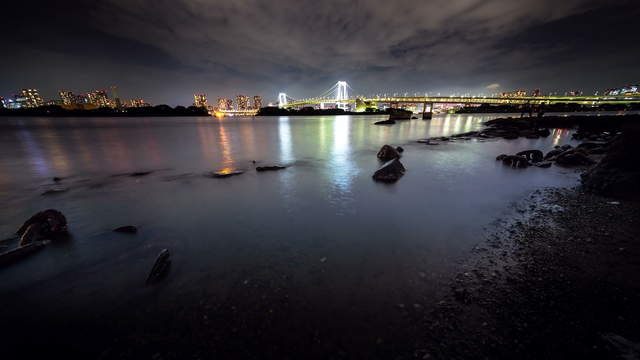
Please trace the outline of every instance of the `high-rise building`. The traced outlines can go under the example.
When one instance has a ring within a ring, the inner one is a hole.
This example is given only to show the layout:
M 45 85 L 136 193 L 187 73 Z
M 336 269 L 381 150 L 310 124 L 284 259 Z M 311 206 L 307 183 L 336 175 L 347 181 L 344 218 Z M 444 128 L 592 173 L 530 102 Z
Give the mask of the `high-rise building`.
M 208 106 L 207 98 L 206 94 L 194 94 L 194 103 L 193 105 L 197 107 L 203 107 L 207 108 Z
M 22 89 L 19 95 L 16 96 L 16 102 L 20 97 L 20 102 L 24 103 L 21 107 L 33 108 L 38 107 L 43 105 L 44 103 L 43 99 L 41 98 L 37 89 Z
M 108 98 L 107 94 L 105 90 L 96 90 L 86 95 L 87 96 L 89 103 L 98 107 L 110 107 L 112 106 L 111 102 Z
M 0 96 L 0 108 L 4 108 L 6 107 L 5 102 L 6 101 L 4 97 Z
M 117 90 L 117 86 L 111 86 L 112 104 L 114 106 L 117 108 L 121 108 L 122 107 L 122 103 Z
M 218 110 L 231 110 L 232 108 L 233 101 L 231 99 L 225 98 L 218 98 L 217 101 L 217 106 Z
M 236 104 L 237 110 L 248 110 L 249 106 L 249 100 L 248 96 L 239 94 L 239 95 L 236 96 Z
M 262 97 L 257 95 L 253 97 L 253 107 L 254 109 L 258 109 L 262 108 Z
M 58 91 L 60 98 L 63 105 L 73 105 L 77 103 L 77 96 L 72 93 L 74 92 L 63 90 Z
M 126 107 L 149 107 L 152 105 L 144 101 L 144 99 L 131 99 L 133 100 L 128 100 L 125 104 Z

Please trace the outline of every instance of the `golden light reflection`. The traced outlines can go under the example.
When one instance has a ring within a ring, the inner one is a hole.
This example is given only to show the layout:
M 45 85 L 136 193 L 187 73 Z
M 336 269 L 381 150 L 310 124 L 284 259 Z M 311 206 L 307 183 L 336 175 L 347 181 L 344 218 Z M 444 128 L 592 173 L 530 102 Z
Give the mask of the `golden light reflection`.
M 221 147 L 222 151 L 223 165 L 226 169 L 227 167 L 234 168 L 234 160 L 232 156 L 231 145 L 227 134 L 224 127 L 224 121 L 219 120 L 218 125 L 219 123 L 219 143 Z

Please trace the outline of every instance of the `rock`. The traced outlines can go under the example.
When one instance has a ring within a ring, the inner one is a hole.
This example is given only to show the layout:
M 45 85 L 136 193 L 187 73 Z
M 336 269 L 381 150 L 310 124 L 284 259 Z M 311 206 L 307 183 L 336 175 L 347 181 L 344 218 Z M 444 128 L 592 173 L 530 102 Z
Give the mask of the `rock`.
M 68 191 L 68 188 L 52 188 L 44 191 L 41 195 L 46 196 L 51 195 L 55 195 L 63 193 Z
M 401 162 L 396 158 L 385 163 L 374 173 L 373 178 L 374 180 L 383 182 L 387 182 L 391 183 L 397 181 L 400 177 L 404 175 L 405 169 Z
M 53 179 L 52 179 L 54 182 L 58 182 L 62 181 L 62 178 L 58 177 L 53 177 Z
M 560 149 L 565 151 L 568 150 L 572 149 L 573 148 L 570 144 L 567 144 L 560 146 Z
M 519 133 L 515 132 L 508 132 L 504 134 L 501 136 L 505 139 L 517 139 L 519 137 Z
M 418 119 L 418 117 L 412 116 L 411 119 Z
M 496 157 L 496 161 L 501 161 L 505 159 L 508 155 L 504 154 L 501 154 Z
M 141 171 L 137 172 L 134 172 L 129 174 L 129 176 L 134 177 L 140 177 L 148 175 L 154 172 L 152 171 Z
M 170 266 L 171 263 L 169 250 L 165 248 L 159 254 L 152 268 L 146 281 L 147 284 L 151 283 L 161 278 L 166 272 Z
M 544 156 L 543 160 L 551 160 L 555 159 L 555 157 L 565 151 L 562 150 L 560 149 L 555 149 L 550 151 Z
M 390 120 L 386 120 L 375 122 L 374 125 L 392 125 L 397 123 L 393 120 L 389 119 Z
M 0 254 L 0 265 L 4 265 L 18 260 L 23 258 L 43 248 L 48 242 L 44 241 L 38 241 L 20 246 L 11 250 L 1 253 Z
M 273 165 L 269 166 L 260 166 L 256 167 L 256 171 L 260 172 L 267 171 L 276 171 L 281 170 L 286 168 L 285 166 Z
M 21 236 L 21 243 L 26 244 L 39 240 L 59 236 L 67 233 L 67 224 L 66 217 L 60 212 L 54 209 L 49 209 L 44 211 L 37 213 L 30 218 L 17 230 L 16 235 Z
M 396 146 L 396 151 L 399 153 L 403 153 L 404 151 L 404 149 L 402 147 L 398 146 L 397 148 Z
M 549 161 L 542 161 L 540 162 L 534 163 L 533 165 L 537 167 L 543 168 L 547 168 L 551 167 L 552 163 Z
M 210 175 L 215 178 L 225 178 L 242 174 L 245 172 L 242 172 L 244 171 L 223 169 L 223 170 L 215 172 L 211 172 Z
M 397 150 L 392 147 L 389 145 L 383 145 L 382 147 L 377 154 L 377 156 L 380 160 L 385 161 L 385 162 L 396 158 L 400 158 L 400 155 Z
M 428 145 L 439 145 L 439 143 L 435 142 L 431 139 L 421 139 L 416 141 L 419 143 L 420 143 Z
M 606 153 L 607 149 L 606 147 L 597 147 L 588 150 L 588 154 L 592 154 L 597 155 Z
M 544 128 L 542 129 L 538 129 L 536 132 L 537 135 L 543 137 L 547 137 L 551 135 L 551 133 L 549 129 L 548 128 Z
M 543 155 L 542 151 L 538 150 L 527 150 L 519 152 L 515 155 L 524 157 L 528 160 L 535 163 L 536 162 L 542 161 L 544 156 Z
M 623 198 L 628 199 L 640 199 L 640 160 L 640 151 L 638 151 L 638 138 L 640 138 L 640 125 L 637 121 L 630 122 L 624 125 L 622 134 L 616 137 L 611 144 L 606 153 L 597 165 L 590 169 L 582 175 L 582 183 L 586 189 L 603 195 Z
M 513 168 L 525 168 L 529 166 L 530 165 L 528 161 L 525 157 L 514 155 L 508 155 L 502 159 L 503 164 L 509 166 Z
M 566 166 L 578 166 L 591 165 L 595 163 L 595 161 L 591 159 L 585 154 L 581 151 L 577 151 L 580 149 L 571 149 L 566 151 L 565 151 L 558 155 L 555 160 L 557 165 Z
M 137 233 L 137 227 L 132 225 L 125 225 L 127 226 L 123 226 L 113 229 L 114 232 L 125 233 Z
M 588 150 L 600 147 L 606 146 L 606 143 L 604 142 L 600 142 L 590 141 L 588 142 L 584 142 L 578 145 L 577 148 L 583 148 Z

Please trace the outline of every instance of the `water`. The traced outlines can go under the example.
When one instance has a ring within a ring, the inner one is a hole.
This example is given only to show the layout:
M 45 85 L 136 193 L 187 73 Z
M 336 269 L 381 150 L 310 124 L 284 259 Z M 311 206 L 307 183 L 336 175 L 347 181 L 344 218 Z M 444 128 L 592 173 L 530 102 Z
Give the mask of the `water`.
M 560 168 L 513 170 L 494 160 L 496 155 L 530 149 L 550 150 L 556 144 L 571 143 L 569 130 L 555 130 L 549 138 L 459 142 L 436 146 L 417 144 L 417 139 L 481 129 L 482 122 L 501 115 L 436 115 L 432 121 L 410 120 L 390 127 L 371 125 L 382 118 L 373 116 L 230 118 L 8 118 L 0 119 L 0 226 L 0 234 L 10 235 L 31 213 L 54 207 L 66 214 L 73 238 L 52 244 L 39 253 L 1 270 L 0 297 L 20 300 L 5 301 L 0 314 L 5 318 L 37 307 L 45 319 L 52 314 L 81 313 L 80 320 L 99 319 L 124 327 L 110 317 L 116 311 L 145 322 L 144 310 L 180 321 L 192 313 L 220 315 L 225 326 L 238 326 L 239 321 L 258 329 L 264 321 L 299 338 L 320 336 L 334 345 L 346 334 L 360 333 L 355 341 L 366 345 L 380 337 L 389 338 L 405 325 L 395 306 L 400 304 L 428 306 L 438 298 L 457 261 L 464 258 L 475 244 L 483 242 L 483 229 L 494 220 L 509 213 L 511 204 L 535 189 L 548 186 L 573 186 L 579 178 L 574 171 Z M 375 155 L 383 144 L 402 145 L 406 175 L 393 185 L 375 183 L 370 177 L 380 165 Z M 171 249 L 173 263 L 168 277 L 155 287 L 144 287 L 144 281 L 156 255 L 163 248 Z M 218 180 L 202 174 L 223 169 L 247 170 L 241 175 Z M 253 160 L 259 165 L 286 164 L 290 167 L 279 172 L 256 173 Z M 52 177 L 63 177 L 64 193 L 42 197 L 42 192 L 55 186 Z M 115 234 L 109 230 L 128 223 L 140 227 L 137 235 Z M 131 177 L 122 174 L 153 170 L 149 176 Z M 257 339 L 261 336 L 239 329 L 239 336 Z M 266 320 L 263 313 L 276 314 Z M 217 331 L 213 324 L 206 331 Z

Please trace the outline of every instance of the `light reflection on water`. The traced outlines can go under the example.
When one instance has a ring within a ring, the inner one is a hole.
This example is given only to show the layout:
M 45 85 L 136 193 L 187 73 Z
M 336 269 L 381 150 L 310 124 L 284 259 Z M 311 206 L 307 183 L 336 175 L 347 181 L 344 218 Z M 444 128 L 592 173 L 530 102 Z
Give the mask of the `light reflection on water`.
M 258 277 L 252 269 L 261 268 L 298 279 L 303 301 L 333 302 L 340 312 L 341 304 L 368 303 L 374 308 L 396 303 L 412 303 L 420 300 L 403 298 L 437 293 L 439 280 L 480 239 L 483 227 L 508 209 L 510 204 L 540 186 L 564 186 L 576 184 L 577 174 L 561 168 L 512 170 L 495 163 L 495 155 L 533 148 L 545 150 L 569 141 L 570 131 L 555 131 L 549 138 L 454 143 L 430 147 L 415 143 L 417 139 L 479 129 L 492 115 L 439 115 L 428 121 L 419 120 L 403 121 L 393 126 L 374 126 L 377 116 L 346 116 L 249 118 L 71 119 L 0 118 L 0 203 L 0 234 L 9 234 L 33 212 L 51 207 L 61 209 L 69 219 L 73 240 L 39 253 L 3 271 L 2 292 L 26 288 L 29 284 L 57 277 L 64 280 L 68 294 L 52 285 L 39 286 L 38 293 L 25 293 L 23 297 L 61 299 L 50 306 L 65 307 L 64 296 L 72 296 L 76 302 L 119 303 L 136 300 L 130 289 L 137 288 L 159 248 L 169 247 L 175 255 L 173 272 L 167 282 L 171 296 L 197 289 L 212 296 L 227 296 L 228 287 L 203 287 L 210 275 L 230 279 Z M 374 183 L 370 176 L 380 165 L 375 154 L 384 143 L 406 148 L 402 160 L 408 172 L 396 185 Z M 49 198 L 40 195 L 56 175 L 70 191 Z M 108 230 L 126 224 L 138 225 L 141 230 L 133 239 L 115 236 Z M 204 178 L 204 172 L 234 169 L 247 170 L 243 175 L 225 179 Z M 283 171 L 259 173 L 253 171 L 253 159 L 260 165 L 279 164 L 291 165 Z M 156 169 L 150 176 L 132 178 L 113 174 Z M 327 257 L 332 265 L 318 273 L 318 259 Z M 429 273 L 429 281 L 415 282 L 417 272 Z M 110 270 L 93 271 L 95 265 Z

